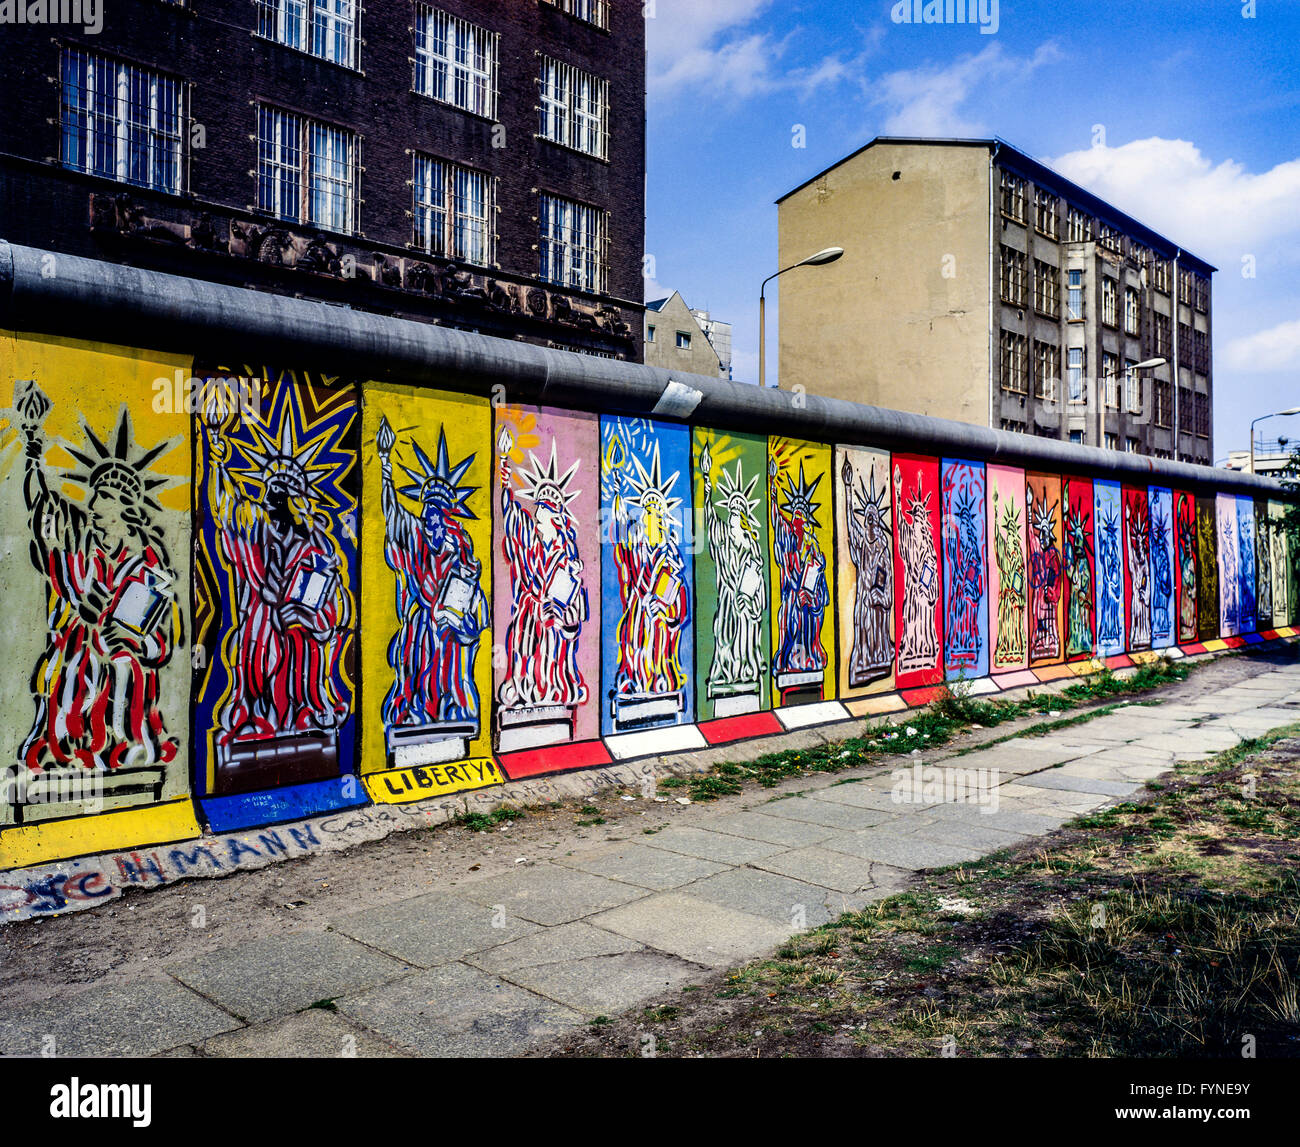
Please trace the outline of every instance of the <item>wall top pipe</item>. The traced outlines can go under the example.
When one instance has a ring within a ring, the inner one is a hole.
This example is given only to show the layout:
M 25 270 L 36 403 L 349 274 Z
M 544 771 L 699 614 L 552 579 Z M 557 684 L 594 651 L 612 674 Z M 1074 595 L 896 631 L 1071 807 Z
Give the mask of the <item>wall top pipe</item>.
M 870 445 L 951 457 L 968 457 L 1022 467 L 1207 491 L 1212 489 L 1275 497 L 1285 493 L 1279 482 L 1261 476 L 1066 443 L 814 395 L 806 395 L 537 346 L 338 306 L 0 242 L 0 328 L 146 347 L 225 363 L 260 358 L 368 379 L 400 381 L 486 395 L 504 386 L 504 399 L 675 418 L 720 428 L 789 434 L 827 442 Z

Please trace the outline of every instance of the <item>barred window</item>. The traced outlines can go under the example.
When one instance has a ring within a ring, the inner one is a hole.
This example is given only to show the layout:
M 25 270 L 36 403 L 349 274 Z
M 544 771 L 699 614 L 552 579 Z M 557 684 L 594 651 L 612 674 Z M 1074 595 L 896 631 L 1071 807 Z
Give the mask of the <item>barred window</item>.
M 1171 325 L 1169 316 L 1155 311 L 1153 315 L 1154 325 L 1154 347 L 1156 355 L 1168 358 L 1172 353 Z
M 1102 286 L 1101 320 L 1105 325 L 1113 327 L 1117 325 L 1117 285 L 1115 280 L 1103 275 Z
M 1191 305 L 1192 301 L 1192 276 L 1190 272 L 1180 269 L 1178 273 L 1178 299 L 1180 303 Z
M 608 156 L 608 118 L 609 82 L 572 66 L 543 56 L 540 80 L 540 135 L 545 139 L 603 159 Z
M 1195 410 L 1194 393 L 1188 387 L 1179 387 L 1179 413 L 1178 420 L 1180 433 L 1194 433 L 1195 419 Z
M 1057 239 L 1059 235 L 1058 212 L 1058 197 L 1038 187 L 1035 193 L 1035 225 L 1038 232 L 1051 239 Z
M 1025 336 L 1003 330 L 1000 341 L 1000 374 L 1002 388 L 1014 393 L 1028 394 L 1028 343 Z
M 1209 301 L 1209 279 L 1196 273 L 1193 277 L 1193 300 L 1195 309 L 1203 313 L 1207 312 Z
M 495 119 L 497 106 L 498 35 L 437 9 L 419 5 L 416 12 L 415 35 L 415 76 L 414 89 L 417 93 L 490 119 Z
M 1209 374 L 1211 357 L 1209 335 L 1207 331 L 1197 330 L 1194 333 L 1194 349 L 1193 358 L 1194 370 L 1202 374 Z
M 1140 298 L 1139 293 L 1135 288 L 1125 288 L 1124 328 L 1126 333 L 1135 336 L 1140 335 Z
M 1210 404 L 1208 394 L 1199 392 L 1194 395 L 1195 403 L 1195 435 L 1208 438 L 1210 431 Z
M 560 10 L 601 28 L 609 28 L 609 0 L 543 0 Z
M 413 197 L 414 245 L 425 252 L 476 265 L 487 266 L 493 262 L 495 186 L 491 176 L 417 153 L 414 158 Z
M 1170 289 L 1170 261 L 1158 257 L 1153 260 L 1152 267 L 1153 284 L 1155 289 L 1168 294 Z
M 1034 306 L 1039 313 L 1054 318 L 1060 318 L 1060 277 L 1058 268 L 1050 264 L 1035 260 L 1035 287 Z
M 1084 242 L 1092 239 L 1093 219 L 1073 207 L 1068 210 L 1067 229 L 1067 238 L 1069 242 Z
M 355 133 L 268 106 L 258 107 L 258 208 L 286 221 L 299 222 L 342 233 L 353 233 L 357 227 L 359 144 Z
M 1122 234 L 1112 226 L 1103 223 L 1098 225 L 1098 244 L 1115 253 L 1122 253 Z
M 1057 386 L 1060 376 L 1060 348 L 1052 344 L 1041 342 L 1035 342 L 1035 397 L 1045 400 L 1055 400 L 1057 393 Z
M 1173 422 L 1172 409 L 1172 384 L 1166 381 L 1153 380 L 1153 422 L 1160 427 L 1171 427 Z
M 607 267 L 605 253 L 606 231 L 606 214 L 598 209 L 555 196 L 541 195 L 540 200 L 540 260 L 539 277 L 544 281 L 595 293 L 603 293 L 606 288 Z
M 138 186 L 176 194 L 185 191 L 185 89 L 181 81 L 106 57 L 70 47 L 63 49 L 61 60 L 61 163 L 68 168 Z
M 1002 418 L 1000 421 L 1000 430 L 1018 433 L 1027 433 L 1027 425 L 1024 421 Z
M 258 34 L 279 43 L 350 68 L 357 67 L 357 0 L 257 0 Z
M 1025 253 L 1003 245 L 1001 249 L 1001 299 L 1011 305 L 1023 307 L 1027 302 L 1027 284 L 1026 280 L 1027 258 Z
M 1025 180 L 1002 168 L 1000 172 L 1001 202 L 1002 213 L 1019 222 L 1023 223 L 1027 221 L 1027 185 Z

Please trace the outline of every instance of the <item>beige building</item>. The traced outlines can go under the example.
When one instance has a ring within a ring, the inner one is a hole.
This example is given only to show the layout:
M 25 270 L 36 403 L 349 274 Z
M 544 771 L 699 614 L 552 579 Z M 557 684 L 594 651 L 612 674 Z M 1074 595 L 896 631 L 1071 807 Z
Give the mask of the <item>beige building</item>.
M 646 303 L 644 344 L 645 364 L 664 368 L 724 378 L 731 377 L 731 325 L 711 318 L 708 312 L 689 309 L 679 292 L 675 291 L 669 296 Z
M 1210 265 L 1000 140 L 947 140 L 880 137 L 779 199 L 779 266 L 788 266 L 827 246 L 843 246 L 846 255 L 833 264 L 784 275 L 780 281 L 779 383 L 816 393 L 1067 441 L 1209 464 L 1212 454 Z M 1166 361 L 1156 367 L 1134 368 L 1158 357 Z

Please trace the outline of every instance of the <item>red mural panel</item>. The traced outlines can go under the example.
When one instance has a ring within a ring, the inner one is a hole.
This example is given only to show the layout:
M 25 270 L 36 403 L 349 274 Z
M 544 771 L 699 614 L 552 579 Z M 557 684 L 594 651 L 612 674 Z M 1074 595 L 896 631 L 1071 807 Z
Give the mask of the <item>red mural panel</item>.
M 1173 491 L 1175 556 L 1174 571 L 1175 583 L 1176 641 L 1179 645 L 1196 643 L 1198 639 L 1198 587 L 1200 578 L 1198 538 L 1194 497 L 1188 491 Z
M 1124 519 L 1123 523 L 1124 551 L 1125 648 L 1130 651 L 1151 649 L 1150 536 L 1150 514 L 1147 488 L 1124 485 L 1122 489 Z
M 939 461 L 935 458 L 895 453 L 892 462 L 895 528 L 894 535 L 895 632 L 897 657 L 896 687 L 900 690 L 941 683 L 943 677 L 941 620 L 942 606 L 942 565 L 939 551 L 941 490 Z
M 1029 654 L 1031 667 L 1056 664 L 1064 661 L 1064 639 L 1065 583 L 1062 555 L 1062 527 L 1061 480 L 1059 476 L 1028 473 L 1026 477 L 1026 513 L 1029 559 Z
M 1065 634 L 1066 660 L 1078 660 L 1091 657 L 1095 651 L 1096 623 L 1094 498 L 1092 480 L 1067 475 L 1063 480 L 1063 562 L 1066 581 Z

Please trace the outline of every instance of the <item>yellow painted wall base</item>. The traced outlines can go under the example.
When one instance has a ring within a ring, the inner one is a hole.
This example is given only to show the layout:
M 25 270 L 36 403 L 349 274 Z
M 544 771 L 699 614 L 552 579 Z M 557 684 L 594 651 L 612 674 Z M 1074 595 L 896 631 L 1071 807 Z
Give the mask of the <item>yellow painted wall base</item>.
M 388 770 L 382 773 L 363 776 L 363 782 L 372 799 L 378 803 L 407 803 L 456 792 L 477 789 L 503 783 L 506 779 L 492 758 L 473 758 L 451 764 L 420 766 Z
M 0 870 L 27 866 L 75 857 L 193 839 L 202 834 L 191 801 L 185 798 L 160 804 L 27 825 L 11 826 L 0 832 Z
M 1204 646 L 1207 651 L 1222 651 L 1228 648 L 1227 643 L 1221 639 L 1212 639 L 1204 643 Z
M 1151 665 L 1159 661 L 1161 655 L 1159 652 L 1147 650 L 1129 652 L 1130 659 L 1136 664 L 1142 666 Z
M 1087 660 L 1070 663 L 1069 667 L 1073 673 L 1079 676 L 1085 676 L 1104 671 L 1105 666 L 1103 662 L 1096 658 L 1092 658 Z

